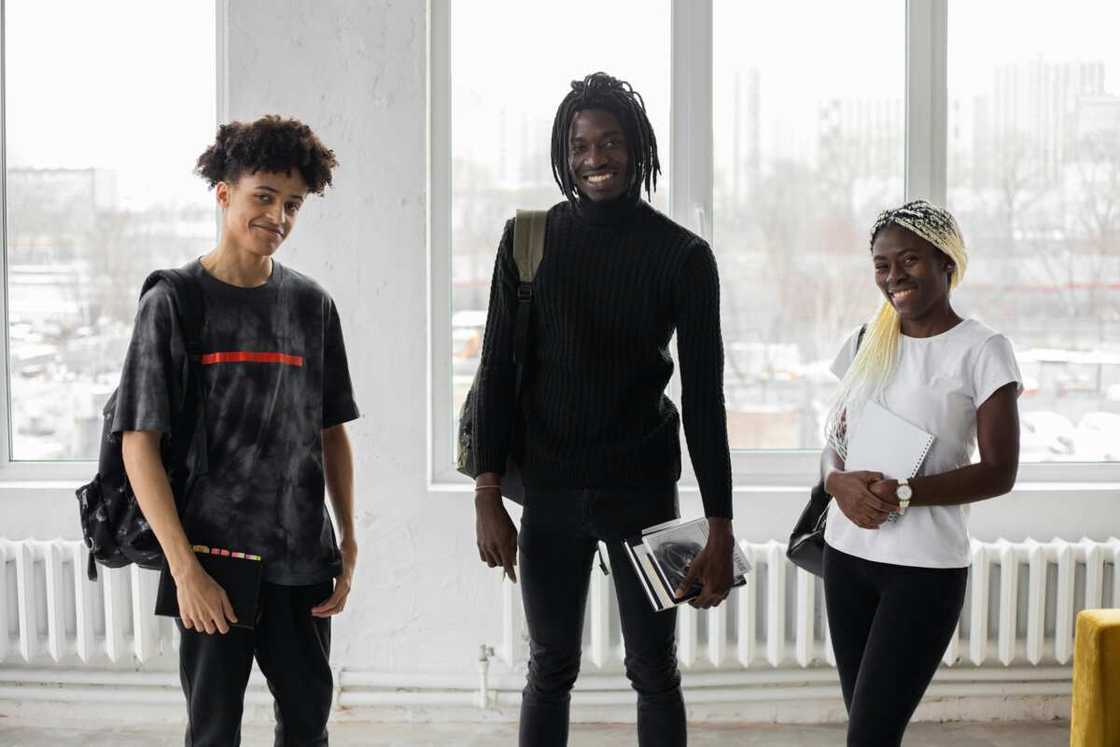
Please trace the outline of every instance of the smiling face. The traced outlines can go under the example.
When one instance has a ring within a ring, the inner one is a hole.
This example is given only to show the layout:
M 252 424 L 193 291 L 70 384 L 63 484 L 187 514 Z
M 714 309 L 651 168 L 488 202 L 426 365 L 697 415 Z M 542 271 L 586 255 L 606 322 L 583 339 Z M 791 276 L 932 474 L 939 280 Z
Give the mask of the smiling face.
M 950 286 L 950 274 L 953 269 L 952 260 L 933 245 L 910 231 L 895 225 L 890 225 L 880 231 L 872 244 L 872 259 L 874 264 L 876 284 L 905 322 L 921 321 L 947 305 Z
M 629 149 L 622 126 L 613 114 L 604 110 L 592 109 L 577 112 L 573 119 L 569 130 L 568 163 L 573 182 L 582 194 L 594 202 L 611 200 L 621 196 L 629 190 L 631 181 Z
M 219 182 L 216 186 L 216 193 L 219 204 L 223 209 L 223 239 L 229 241 L 242 250 L 261 257 L 268 257 L 275 253 L 293 229 L 299 211 L 308 192 L 307 184 L 297 170 L 291 173 L 275 172 L 259 172 L 244 174 L 233 183 Z

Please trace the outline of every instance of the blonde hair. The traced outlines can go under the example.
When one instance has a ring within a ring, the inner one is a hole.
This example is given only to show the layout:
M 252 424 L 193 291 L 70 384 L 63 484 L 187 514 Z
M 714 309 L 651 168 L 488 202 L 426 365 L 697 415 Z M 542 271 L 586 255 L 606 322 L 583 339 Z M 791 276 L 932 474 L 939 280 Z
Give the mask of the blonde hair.
M 893 377 L 897 363 L 901 333 L 901 318 L 889 301 L 884 301 L 875 317 L 869 321 L 855 357 L 839 384 L 839 388 L 826 420 L 827 442 L 846 460 L 846 416 L 848 412 L 858 412 L 868 400 L 880 399 L 884 388 Z M 929 242 L 949 258 L 953 264 L 950 276 L 950 290 L 955 289 L 963 279 L 967 267 L 968 255 L 957 222 L 947 210 L 923 200 L 914 200 L 894 209 L 883 211 L 876 220 L 871 232 L 872 246 L 880 231 L 892 225 L 898 226 Z

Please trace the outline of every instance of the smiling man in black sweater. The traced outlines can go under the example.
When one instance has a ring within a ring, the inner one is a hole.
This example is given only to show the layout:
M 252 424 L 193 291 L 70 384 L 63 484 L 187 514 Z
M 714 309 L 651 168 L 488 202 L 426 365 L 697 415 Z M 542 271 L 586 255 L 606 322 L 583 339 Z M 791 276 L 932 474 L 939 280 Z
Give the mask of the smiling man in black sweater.
M 711 607 L 725 599 L 732 581 L 731 476 L 722 385 L 723 363 L 717 266 L 709 244 L 652 208 L 640 195 L 654 191 L 659 167 L 655 137 L 640 96 L 627 84 L 601 72 L 572 83 L 553 124 L 552 168 L 565 200 L 548 210 L 544 257 L 535 277 L 527 373 L 520 402 L 515 402 L 514 325 L 518 276 L 512 253 L 512 222 L 506 224 L 495 266 L 477 390 L 475 445 L 479 469 L 475 499 L 480 557 L 492 567 L 503 566 L 513 580 L 519 547 L 523 598 L 530 637 L 529 673 L 521 708 L 520 739 L 522 746 L 567 744 L 569 695 L 579 670 L 584 612 L 592 560 L 599 540 L 607 544 L 615 579 L 626 652 L 626 672 L 638 696 L 638 735 L 641 746 L 685 744 L 685 713 L 675 652 L 676 611 L 654 612 L 624 554 L 620 540 L 678 515 L 676 483 L 680 475 L 680 415 L 665 393 L 674 365 L 668 346 L 675 330 L 680 361 L 684 428 L 710 529 L 710 540 L 689 571 L 704 588 L 692 605 Z M 512 452 L 523 469 L 526 491 L 520 537 L 501 501 L 501 474 Z

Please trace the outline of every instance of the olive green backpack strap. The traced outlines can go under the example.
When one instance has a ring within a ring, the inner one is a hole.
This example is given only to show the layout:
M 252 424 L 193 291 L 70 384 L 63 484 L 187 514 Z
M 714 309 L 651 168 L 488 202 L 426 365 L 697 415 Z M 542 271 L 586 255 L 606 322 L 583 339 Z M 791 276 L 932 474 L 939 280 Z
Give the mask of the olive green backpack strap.
M 533 281 L 543 257 L 547 211 L 533 210 L 518 210 L 514 221 L 513 254 L 519 275 L 514 328 L 514 359 L 517 366 L 515 394 L 519 397 L 525 377 L 525 369 L 529 355 L 529 331 L 533 293 Z
M 519 272 L 519 280 L 521 284 L 532 284 L 544 252 L 544 238 L 547 216 L 547 211 L 537 210 L 517 210 L 514 225 L 514 243 L 513 252 L 515 263 Z

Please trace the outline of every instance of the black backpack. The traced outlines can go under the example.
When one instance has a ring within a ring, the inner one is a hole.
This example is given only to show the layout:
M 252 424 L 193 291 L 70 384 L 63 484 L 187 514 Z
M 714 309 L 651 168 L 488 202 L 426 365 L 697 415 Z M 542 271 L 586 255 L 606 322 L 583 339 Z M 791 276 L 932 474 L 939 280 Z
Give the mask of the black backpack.
M 145 568 L 161 568 L 164 561 L 163 552 L 150 526 L 144 517 L 129 482 L 123 463 L 121 434 L 112 432 L 118 394 L 114 390 L 103 409 L 103 424 L 97 476 L 76 491 L 84 541 L 89 550 L 87 574 L 91 581 L 97 578 L 96 562 L 113 569 L 133 563 Z M 204 396 L 200 366 L 204 306 L 201 286 L 187 267 L 155 271 L 145 280 L 140 297 L 160 282 L 166 282 L 172 290 L 174 304 L 185 339 L 188 361 L 181 372 L 177 401 L 172 403 L 172 434 L 161 441 L 161 455 L 180 515 L 195 480 L 207 470 L 206 431 L 204 417 Z

